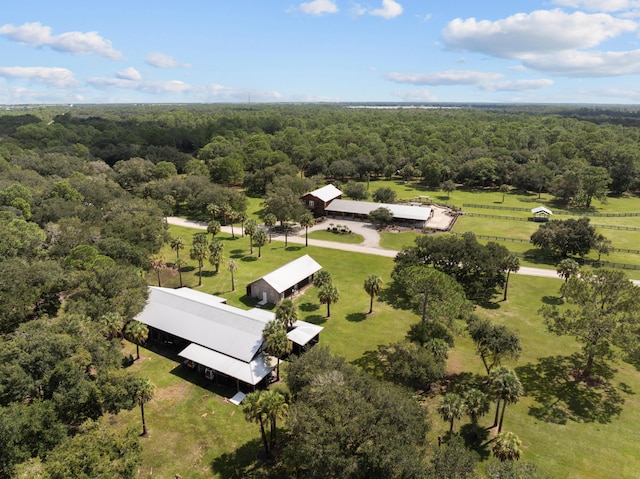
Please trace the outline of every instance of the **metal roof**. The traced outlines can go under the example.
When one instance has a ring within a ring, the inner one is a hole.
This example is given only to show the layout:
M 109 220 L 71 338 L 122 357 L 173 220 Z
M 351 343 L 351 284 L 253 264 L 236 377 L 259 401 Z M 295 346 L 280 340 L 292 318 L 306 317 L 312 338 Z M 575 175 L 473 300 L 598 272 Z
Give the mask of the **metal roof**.
M 167 288 L 149 287 L 150 291 L 148 302 L 144 309 L 135 319 L 147 325 L 245 362 L 250 362 L 258 352 L 263 342 L 262 333 L 266 324 L 276 315 L 263 310 L 255 309 L 247 311 L 224 304 L 220 298 L 184 288 L 176 290 Z
M 379 208 L 383 207 L 390 210 L 394 218 L 411 220 L 426 221 L 430 218 L 431 212 L 431 207 L 393 204 L 369 202 L 335 199 L 324 209 L 328 212 L 334 212 L 351 214 L 366 215 Z
M 339 189 L 332 184 L 330 184 L 315 190 L 311 192 L 307 193 L 307 195 L 311 195 L 316 197 L 324 202 L 327 202 L 333 200 L 339 196 L 343 194 Z
M 534 214 L 542 213 L 543 214 L 551 215 L 553 214 L 552 211 L 542 206 L 541 206 L 534 208 L 530 211 Z
M 305 255 L 293 261 L 292 261 L 260 278 L 267 282 L 273 289 L 279 293 L 286 291 L 289 288 L 323 268 L 308 255 Z
M 325 328 L 304 321 L 298 320 L 293 325 L 293 329 L 287 333 L 288 339 L 297 344 L 301 346 L 305 345 L 321 332 Z
M 251 385 L 257 384 L 268 374 L 274 369 L 267 357 L 261 353 L 255 359 L 250 362 L 241 361 L 193 343 L 179 353 L 179 356 L 190 360 L 221 373 L 240 380 Z

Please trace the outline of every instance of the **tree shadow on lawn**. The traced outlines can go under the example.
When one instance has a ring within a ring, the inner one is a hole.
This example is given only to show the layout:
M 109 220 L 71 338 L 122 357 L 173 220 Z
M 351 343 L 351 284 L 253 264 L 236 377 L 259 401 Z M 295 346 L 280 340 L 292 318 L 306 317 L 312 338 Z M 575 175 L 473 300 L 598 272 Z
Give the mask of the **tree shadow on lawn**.
M 243 258 L 245 255 L 245 251 L 242 249 L 235 249 L 230 251 L 230 257 L 235 259 L 239 258 Z
M 357 312 L 355 313 L 351 313 L 346 316 L 346 320 L 350 322 L 359 322 L 363 321 L 367 318 L 367 314 L 361 312 Z
M 316 311 L 321 308 L 319 304 L 312 303 L 310 302 L 306 302 L 299 305 L 299 309 L 304 312 L 311 312 Z
M 486 392 L 486 384 L 487 376 L 468 372 L 461 372 L 447 375 L 440 381 L 440 385 L 441 390 L 438 394 L 451 393 L 461 395 L 472 389 L 478 389 Z
M 288 246 L 284 249 L 287 251 L 292 251 L 292 252 L 301 250 L 302 248 L 302 246 Z
M 478 453 L 481 461 L 487 460 L 490 456 L 490 452 L 488 446 L 491 442 L 489 439 L 490 432 L 488 429 L 476 424 L 468 423 L 461 426 L 459 432 L 464 441 L 466 447 Z
M 604 363 L 595 365 L 589 385 L 575 376 L 584 365 L 585 360 L 580 354 L 576 353 L 570 356 L 552 356 L 539 359 L 537 364 L 532 363 L 516 368 L 517 373 L 523 385 L 526 395 L 533 397 L 537 404 L 530 407 L 529 414 L 543 421 L 565 425 L 567 421 L 609 423 L 613 417 L 620 415 L 624 399 L 610 381 L 616 371 Z
M 303 320 L 309 323 L 316 325 L 320 325 L 326 323 L 326 322 L 328 318 L 324 316 L 317 314 L 315 315 L 310 315 L 304 318 Z
M 243 256 L 241 259 L 241 261 L 246 262 L 254 262 L 258 260 L 259 259 L 255 256 Z
M 211 471 L 215 474 L 223 479 L 228 479 L 246 477 L 264 477 L 260 470 L 265 463 L 262 456 L 264 455 L 262 441 L 260 438 L 256 438 L 240 446 L 232 452 L 226 453 L 214 459 L 211 464 Z
M 564 299 L 561 298 L 557 296 L 552 296 L 546 295 L 541 298 L 541 299 L 543 303 L 548 305 L 559 306 L 565 304 Z

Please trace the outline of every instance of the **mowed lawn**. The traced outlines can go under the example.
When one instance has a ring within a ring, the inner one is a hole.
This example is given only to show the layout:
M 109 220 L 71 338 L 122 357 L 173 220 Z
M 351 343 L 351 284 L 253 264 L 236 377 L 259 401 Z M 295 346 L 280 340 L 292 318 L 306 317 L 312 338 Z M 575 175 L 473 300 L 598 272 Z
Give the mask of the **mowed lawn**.
M 508 302 L 498 301 L 477 313 L 513 328 L 522 338 L 523 353 L 519 361 L 507 364 L 518 371 L 528 395 L 507 409 L 504 429 L 516 433 L 523 442 L 523 460 L 535 461 L 542 473 L 555 478 L 634 478 L 640 468 L 640 442 L 636 439 L 640 426 L 640 373 L 626 362 L 612 363 L 612 377 L 601 387 L 586 388 L 573 382 L 567 373 L 580 347 L 572 338 L 554 336 L 547 332 L 537 311 L 542 304 L 560 304 L 558 291 L 562 281 L 515 275 L 511 275 Z M 174 477 L 176 473 L 189 478 L 234 477 L 251 477 L 261 470 L 255 456 L 260 446 L 258 426 L 245 422 L 241 409 L 224 402 L 234 390 L 214 389 L 210 383 L 182 369 L 176 359 L 142 348 L 143 360 L 132 367 L 151 378 L 158 388 L 156 397 L 145 409 L 151 436 L 142 440 L 144 461 L 138 477 Z M 201 290 L 226 297 L 230 304 L 244 308 L 252 307 L 253 301 L 244 296 L 247 283 L 304 254 L 309 254 L 332 275 L 340 293 L 340 300 L 331 307 L 331 318 L 326 317 L 326 305 L 319 305 L 316 288 L 310 287 L 296 297 L 301 319 L 322 325 L 321 343 L 329 346 L 332 352 L 354 361 L 378 346 L 402 339 L 410 325 L 419 319 L 409 311 L 397 310 L 379 300 L 374 303 L 374 315 L 368 315 L 369 298 L 363 288 L 364 277 L 378 273 L 388 285 L 393 259 L 297 245 L 284 248 L 284 243 L 275 241 L 262 249 L 262 259 L 249 255 L 248 237 L 231 239 L 228 235 L 220 235 L 225 244 L 225 257 L 237 261 L 236 292 L 231 292 L 231 274 L 223 267 L 217 276 L 206 263 Z M 448 361 L 448 372 L 481 381 L 485 373 L 470 339 L 460 335 Z M 429 439 L 437 445 L 437 436 L 446 434 L 448 427 L 435 413 L 439 395 L 427 397 L 432 425 Z M 140 411 L 136 409 L 111 419 L 119 427 L 140 424 Z M 188 244 L 180 256 L 186 259 L 194 230 L 171 226 L 171 236 L 182 236 Z M 196 287 L 198 279 L 194 261 L 188 260 L 190 267 L 182 276 L 186 286 Z M 177 272 L 167 269 L 162 276 L 163 286 L 177 287 Z M 491 425 L 494 409 L 480 421 L 482 425 Z M 164 252 L 168 261 L 176 256 L 167 246 Z M 148 274 L 150 285 L 156 281 L 154 274 Z M 488 445 L 482 452 L 487 457 Z

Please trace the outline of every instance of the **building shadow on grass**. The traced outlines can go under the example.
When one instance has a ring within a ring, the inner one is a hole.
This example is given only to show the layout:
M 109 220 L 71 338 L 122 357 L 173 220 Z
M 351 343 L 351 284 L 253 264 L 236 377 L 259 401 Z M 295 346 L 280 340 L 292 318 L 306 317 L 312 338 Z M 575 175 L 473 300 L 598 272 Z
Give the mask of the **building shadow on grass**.
M 536 403 L 529 408 L 529 414 L 543 421 L 565 425 L 568 421 L 608 423 L 615 417 L 620 416 L 624 399 L 619 390 L 610 383 L 616 370 L 605 364 L 596 365 L 588 381 L 581 380 L 580 372 L 586 360 L 577 353 L 570 356 L 559 355 L 542 358 L 536 364 L 532 363 L 516 368 L 517 373 L 523 385 L 526 395 L 533 397 Z

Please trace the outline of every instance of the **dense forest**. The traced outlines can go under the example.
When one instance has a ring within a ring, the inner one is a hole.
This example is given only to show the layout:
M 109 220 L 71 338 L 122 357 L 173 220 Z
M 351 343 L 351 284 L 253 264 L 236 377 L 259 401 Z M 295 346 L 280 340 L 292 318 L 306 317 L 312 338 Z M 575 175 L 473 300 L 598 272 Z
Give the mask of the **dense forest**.
M 640 117 L 636 111 L 591 108 L 533 107 L 490 107 L 426 109 L 362 109 L 344 105 L 198 106 L 147 105 L 13 108 L 0 116 L 0 477 L 37 473 L 45 477 L 134 477 L 140 447 L 134 431 L 126 437 L 116 436 L 95 422 L 104 414 L 138 406 L 145 383 L 127 372 L 120 339 L 146 300 L 146 285 L 140 271 L 148 268 L 149 260 L 169 239 L 164 217 L 173 214 L 204 218 L 241 215 L 247 210 L 247 195 L 265 199 L 265 213 L 273 213 L 280 221 L 296 220 L 301 212 L 296 198 L 307 190 L 329 180 L 339 185 L 391 177 L 419 180 L 429 187 L 439 187 L 447 182 L 470 188 L 498 188 L 505 185 L 535 193 L 548 192 L 569 207 L 590 208 L 593 200 L 640 191 Z

